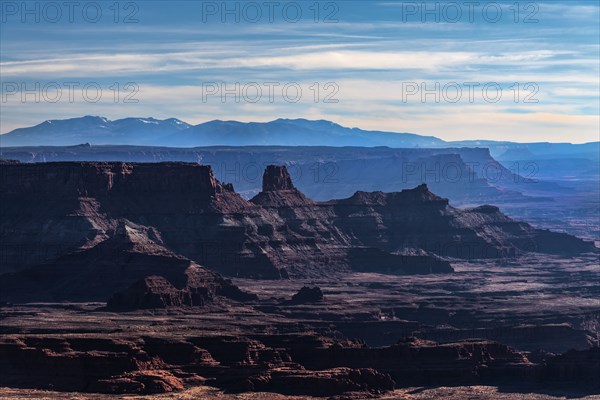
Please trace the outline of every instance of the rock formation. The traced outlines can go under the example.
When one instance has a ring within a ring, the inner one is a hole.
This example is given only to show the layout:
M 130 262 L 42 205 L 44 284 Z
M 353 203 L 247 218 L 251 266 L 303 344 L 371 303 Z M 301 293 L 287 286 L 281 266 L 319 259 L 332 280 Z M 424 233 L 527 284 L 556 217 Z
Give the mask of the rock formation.
M 225 298 L 241 301 L 252 300 L 255 296 L 242 292 L 229 281 L 223 278 L 217 273 L 200 266 L 185 257 L 175 254 L 164 247 L 159 233 L 152 228 L 137 225 L 125 220 L 117 220 L 116 227 L 105 232 L 108 237 L 96 244 L 13 274 L 5 274 L 0 285 L 2 299 L 7 298 L 13 301 L 105 301 L 110 297 L 108 307 L 118 309 L 155 308 L 170 306 L 183 306 L 206 305 Z
M 156 336 L 121 338 L 103 338 L 75 335 L 62 338 L 34 335 L 3 337 L 0 341 L 0 385 L 69 391 L 152 394 L 181 390 L 187 385 L 205 383 L 233 392 L 263 391 L 302 396 L 331 396 L 351 392 L 362 392 L 362 399 L 369 394 L 380 394 L 398 387 L 440 385 L 499 384 L 511 381 L 540 385 L 558 381 L 581 385 L 597 385 L 598 348 L 559 356 L 549 356 L 545 361 L 531 362 L 525 354 L 491 341 L 473 340 L 442 344 L 411 338 L 403 339 L 394 346 L 371 348 L 356 342 L 340 341 L 307 334 L 300 337 L 285 335 L 267 335 L 251 338 L 225 336 L 221 335 L 167 338 Z
M 318 286 L 311 287 L 307 286 L 303 286 L 297 293 L 293 295 L 291 301 L 298 304 L 307 303 L 312 303 L 322 301 L 324 298 L 323 294 L 321 290 Z
M 320 277 L 357 270 L 401 274 L 442 273 L 453 272 L 447 257 L 463 259 L 508 257 L 532 251 L 572 254 L 596 250 L 592 244 L 565 234 L 537 230 L 527 224 L 511 220 L 492 205 L 461 210 L 451 207 L 447 200 L 431 193 L 426 185 L 396 193 L 358 192 L 346 199 L 317 203 L 307 198 L 294 187 L 285 167 L 269 166 L 264 175 L 264 191 L 247 201 L 215 178 L 210 167 L 187 163 L 158 163 L 154 164 L 85 162 L 62 162 L 33 164 L 3 163 L 0 167 L 1 230 L 2 273 L 13 272 L 17 274 L 2 280 L 10 290 L 2 290 L 2 296 L 23 301 L 26 293 L 45 293 L 58 300 L 68 293 L 75 298 L 106 296 L 105 286 L 121 292 L 140 279 L 145 280 L 132 290 L 155 292 L 160 288 L 166 290 L 168 301 L 188 303 L 191 295 L 188 288 L 176 294 L 160 279 L 144 279 L 153 275 L 161 276 L 179 291 L 186 285 L 185 271 L 191 266 L 204 266 L 229 276 L 275 279 L 291 277 Z M 95 274 L 100 270 L 105 272 L 99 280 Z
M 161 308 L 176 306 L 203 306 L 218 302 L 220 297 L 240 301 L 248 301 L 257 299 L 256 295 L 243 292 L 229 281 L 222 278 L 217 274 L 197 265 L 193 264 L 184 271 L 187 278 L 185 287 L 178 289 L 164 277 L 154 275 L 144 277 L 124 291 L 115 293 L 109 299 L 107 305 L 108 309 L 119 310 Z
M 128 340 L 75 337 L 61 339 L 24 337 L 3 339 L 0 343 L 0 366 L 4 372 L 0 377 L 0 385 L 5 386 L 106 393 L 137 393 L 141 394 L 164 393 L 183 389 L 185 384 L 198 384 L 208 377 L 214 386 L 233 391 L 268 391 L 288 394 L 326 396 L 352 391 L 380 393 L 394 389 L 394 382 L 388 375 L 369 368 L 334 368 L 316 371 L 308 371 L 291 360 L 285 349 L 275 350 L 256 340 L 218 336 L 196 338 L 168 339 L 157 337 L 148 337 Z M 57 368 L 50 371 L 45 367 L 51 363 Z
M 286 168 L 287 167 L 270 165 L 266 169 L 263 176 L 262 191 L 264 192 L 286 190 L 294 190 L 295 188 L 292 183 L 291 178 Z

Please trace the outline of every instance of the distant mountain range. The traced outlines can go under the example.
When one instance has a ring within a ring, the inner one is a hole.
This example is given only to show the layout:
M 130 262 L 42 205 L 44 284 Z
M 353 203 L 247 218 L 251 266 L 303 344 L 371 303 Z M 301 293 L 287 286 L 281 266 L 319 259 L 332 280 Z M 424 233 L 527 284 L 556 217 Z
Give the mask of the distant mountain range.
M 348 128 L 327 120 L 281 119 L 263 123 L 213 120 L 195 126 L 174 118 L 161 120 L 153 118 L 126 118 L 113 121 L 100 116 L 84 116 L 84 117 L 61 120 L 49 120 L 35 126 L 17 129 L 0 136 L 0 147 L 37 146 L 66 146 L 88 143 L 92 145 L 126 145 L 182 147 L 216 146 L 220 145 L 231 146 L 267 145 L 274 146 L 348 146 L 371 147 L 383 146 L 399 148 L 488 147 L 492 155 L 500 160 L 531 160 L 561 158 L 575 158 L 598 159 L 600 152 L 600 142 L 581 144 L 559 143 L 521 143 L 485 140 L 473 140 L 448 142 L 432 136 L 423 136 L 418 134 L 363 130 L 358 128 Z
M 59 146 L 86 143 L 98 145 L 103 144 L 138 144 L 142 143 L 149 144 L 169 135 L 188 129 L 192 126 L 175 118 L 160 120 L 149 118 L 128 118 L 112 121 L 104 117 L 92 116 L 60 120 L 47 120 L 40 124 L 30 127 L 16 129 L 0 137 L 0 145 L 5 146 L 28 146 L 51 145 Z

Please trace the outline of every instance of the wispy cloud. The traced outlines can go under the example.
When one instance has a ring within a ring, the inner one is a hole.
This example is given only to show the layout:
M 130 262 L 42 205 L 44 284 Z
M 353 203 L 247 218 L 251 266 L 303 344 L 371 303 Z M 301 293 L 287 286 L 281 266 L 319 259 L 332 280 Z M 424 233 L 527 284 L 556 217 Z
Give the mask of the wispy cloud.
M 5 77 L 27 77 L 54 74 L 61 76 L 85 77 L 108 76 L 116 76 L 133 72 L 140 75 L 212 69 L 231 69 L 268 68 L 296 70 L 333 70 L 342 72 L 348 70 L 421 70 L 431 72 L 462 71 L 485 67 L 513 67 L 516 63 L 521 68 L 548 68 L 562 66 L 596 66 L 598 61 L 591 57 L 572 57 L 577 54 L 573 52 L 546 50 L 517 52 L 511 53 L 488 53 L 437 51 L 389 51 L 347 50 L 323 51 L 323 47 L 313 48 L 286 48 L 285 52 L 294 54 L 272 54 L 279 52 L 269 49 L 258 54 L 247 49 L 237 49 L 233 51 L 215 51 L 213 46 L 200 51 L 145 53 L 87 54 L 65 57 L 18 61 L 8 61 L 0 64 Z
M 297 23 L 287 23 L 280 19 L 274 23 L 202 24 L 195 2 L 179 2 L 166 11 L 150 1 L 141 6 L 139 24 L 3 24 L 0 39 L 0 72 L 2 81 L 31 84 L 35 82 L 97 81 L 105 85 L 134 81 L 140 85 L 139 103 L 115 105 L 109 101 L 87 103 L 83 101 L 50 103 L 10 101 L 2 104 L 1 132 L 47 119 L 93 114 L 117 118 L 131 115 L 181 118 L 192 123 L 216 118 L 265 121 L 281 117 L 328 118 L 346 125 L 430 134 L 447 139 L 474 138 L 527 140 L 587 141 L 597 139 L 600 109 L 597 94 L 600 89 L 599 5 L 575 1 L 567 3 L 548 2 L 538 3 L 537 23 L 441 23 L 403 22 L 396 2 L 384 2 L 361 5 L 356 2 L 341 3 L 338 24 L 315 23 L 309 17 Z M 254 81 L 299 82 L 307 93 L 300 102 L 248 102 L 203 101 L 202 84 L 208 81 L 245 84 Z M 473 102 L 402 101 L 403 85 L 407 82 L 424 83 L 429 86 L 451 82 L 498 82 L 507 92 L 498 103 L 487 103 L 480 98 Z M 339 103 L 314 103 L 309 86 L 317 82 L 321 85 L 331 80 L 339 86 Z M 526 93 L 521 85 L 531 82 L 539 84 L 538 103 L 528 104 L 511 102 L 510 85 L 518 82 L 520 99 Z M 506 11 L 514 2 L 501 2 Z

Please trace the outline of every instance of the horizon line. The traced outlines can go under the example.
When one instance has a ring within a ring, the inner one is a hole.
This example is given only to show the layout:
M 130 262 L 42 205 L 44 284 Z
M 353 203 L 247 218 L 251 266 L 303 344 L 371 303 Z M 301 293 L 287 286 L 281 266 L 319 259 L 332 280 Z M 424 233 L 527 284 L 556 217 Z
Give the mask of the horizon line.
M 222 119 L 212 119 L 206 120 L 197 124 L 192 124 L 176 117 L 170 117 L 162 119 L 150 116 L 146 117 L 128 117 L 113 119 L 104 116 L 87 114 L 83 116 L 59 119 L 47 119 L 35 125 L 19 127 L 7 132 L 0 133 L 0 137 L 13 132 L 19 129 L 28 129 L 42 124 L 46 122 L 59 121 L 64 121 L 89 117 L 105 119 L 110 122 L 114 122 L 126 119 L 138 119 L 162 121 L 176 120 L 186 124 L 190 127 L 194 127 L 213 122 L 231 122 L 243 124 L 267 124 L 282 120 L 287 121 L 294 121 L 301 120 L 311 122 L 328 122 L 339 126 L 346 129 L 357 129 L 366 132 L 380 132 L 396 134 L 408 134 L 428 138 L 434 138 L 448 144 L 467 142 L 484 142 L 505 143 L 528 144 L 561 144 L 580 145 L 600 143 L 600 137 L 598 141 L 576 142 L 554 142 L 544 141 L 518 142 L 507 140 L 481 139 L 464 139 L 448 141 L 433 135 L 426 135 L 417 133 L 367 129 L 354 126 L 346 126 L 332 120 L 320 119 L 311 119 L 299 117 L 297 118 L 286 118 L 280 117 L 266 121 L 242 121 L 231 119 L 224 120 Z M 0 146 L 1 147 L 23 147 L 52 146 L 50 145 L 38 145 L 34 146 Z M 71 145 L 73 146 L 83 145 L 88 142 Z M 286 146 L 284 147 L 304 147 L 303 146 Z M 162 146 L 145 146 L 148 147 L 164 147 Z M 364 146 L 350 146 L 353 147 L 366 147 Z M 56 146 L 60 148 L 66 146 Z M 242 146 L 232 146 L 236 148 Z M 264 146 L 273 146 L 271 145 L 261 145 Z M 194 146 L 198 148 L 203 146 Z M 325 146 L 328 147 L 336 147 L 334 146 Z

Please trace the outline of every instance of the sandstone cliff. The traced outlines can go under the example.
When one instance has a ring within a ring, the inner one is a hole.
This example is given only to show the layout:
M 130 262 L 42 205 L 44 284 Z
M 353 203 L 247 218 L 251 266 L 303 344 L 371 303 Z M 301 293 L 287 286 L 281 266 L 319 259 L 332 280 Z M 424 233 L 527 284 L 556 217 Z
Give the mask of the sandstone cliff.
M 441 258 L 487 258 L 510 257 L 532 251 L 571 254 L 596 250 L 592 244 L 568 235 L 537 230 L 527 224 L 511 220 L 492 205 L 461 210 L 451 207 L 447 200 L 434 194 L 424 185 L 397 193 L 357 192 L 350 198 L 319 203 L 309 199 L 296 189 L 284 167 L 268 166 L 263 177 L 263 191 L 248 202 L 215 178 L 210 167 L 187 163 L 61 163 L 34 164 L 3 163 L 0 167 L 2 272 L 20 272 L 11 278 L 21 285 L 43 285 L 48 276 L 60 274 L 74 285 L 86 279 L 99 287 L 110 284 L 119 292 L 149 275 L 163 276 L 170 281 L 175 278 L 164 275 L 164 264 L 178 264 L 181 272 L 193 264 L 203 265 L 226 275 L 259 278 L 315 277 L 357 270 L 400 274 L 443 273 L 452 272 L 449 261 Z M 99 270 L 110 271 L 125 267 L 125 273 L 114 275 L 115 281 L 100 282 L 94 274 Z M 101 294 L 103 290 L 82 292 Z

